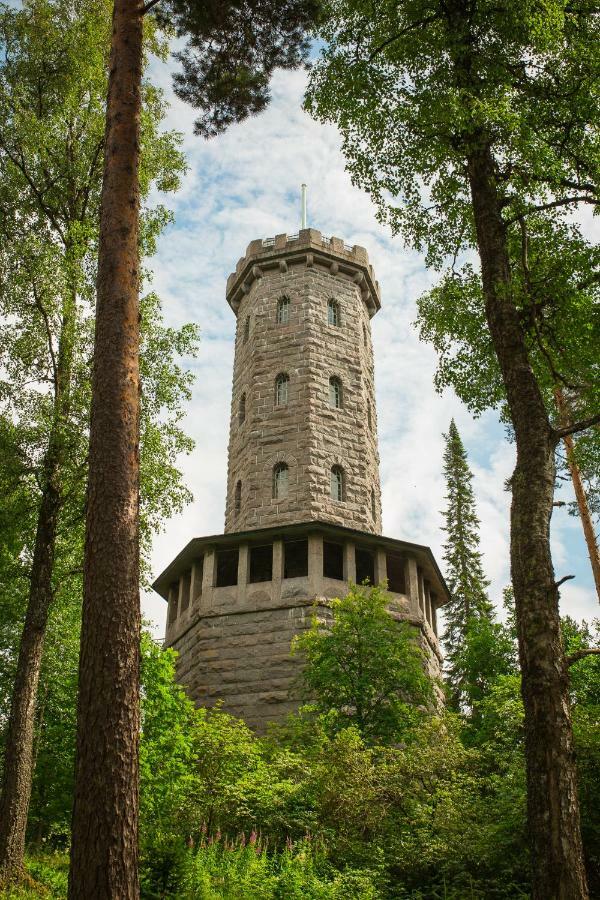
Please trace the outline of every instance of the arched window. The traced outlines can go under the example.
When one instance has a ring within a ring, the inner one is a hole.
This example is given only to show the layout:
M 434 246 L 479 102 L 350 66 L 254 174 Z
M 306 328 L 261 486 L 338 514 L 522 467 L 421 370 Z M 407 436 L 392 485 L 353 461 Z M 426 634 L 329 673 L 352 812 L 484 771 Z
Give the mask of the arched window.
M 274 466 L 273 473 L 273 499 L 283 499 L 287 497 L 288 491 L 288 465 L 284 462 L 279 462 Z
M 376 506 L 375 493 L 373 489 L 372 488 L 370 493 L 371 511 L 372 517 L 375 521 L 376 517 Z
M 367 347 L 368 343 L 366 326 L 363 324 L 362 328 L 363 332 L 363 338 L 364 346 Z
M 239 479 L 236 484 L 234 498 L 234 510 L 236 515 L 240 513 L 241 509 L 241 498 L 242 484 Z
M 245 344 L 248 340 L 250 335 L 250 316 L 246 316 L 244 327 L 244 342 Z
M 340 313 L 339 304 L 333 299 L 328 300 L 328 324 L 336 326 L 340 326 Z
M 285 373 L 281 373 L 276 377 L 275 384 L 275 405 L 280 406 L 287 405 L 288 401 L 289 376 Z
M 277 324 L 285 324 L 289 323 L 290 302 L 290 298 L 286 296 L 283 296 L 277 300 Z
M 342 501 L 344 492 L 344 480 L 343 471 L 340 466 L 334 465 L 331 470 L 330 481 L 330 495 L 333 500 L 338 501 Z
M 246 415 L 246 395 L 247 394 L 243 393 L 240 398 L 238 412 L 238 424 L 240 425 L 244 423 Z
M 372 428 L 372 412 L 371 403 L 367 401 L 367 411 L 368 427 L 370 431 Z
M 342 387 L 341 380 L 335 376 L 329 378 L 329 406 L 332 408 L 342 408 Z

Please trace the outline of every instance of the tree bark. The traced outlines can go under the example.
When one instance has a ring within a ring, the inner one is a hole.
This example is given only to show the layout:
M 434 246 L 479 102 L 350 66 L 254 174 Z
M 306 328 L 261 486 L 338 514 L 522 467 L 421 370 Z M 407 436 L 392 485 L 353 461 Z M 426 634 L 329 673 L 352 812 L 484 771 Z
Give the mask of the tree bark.
M 49 613 L 53 598 L 52 581 L 59 516 L 63 501 L 62 468 L 65 457 L 64 433 L 70 413 L 76 308 L 76 288 L 63 301 L 61 330 L 54 379 L 53 417 L 41 474 L 42 492 L 37 522 L 27 610 L 20 644 L 5 747 L 2 789 L 0 800 L 0 881 L 13 881 L 22 876 L 27 820 L 35 762 L 34 743 L 37 695 Z
M 5 748 L 2 793 L 0 800 L 0 881 L 10 882 L 19 879 L 23 871 L 27 818 L 31 792 L 34 759 L 33 754 L 36 702 L 49 611 L 53 597 L 52 580 L 58 516 L 61 504 L 61 493 L 58 485 L 59 471 L 59 457 L 55 434 L 51 439 L 46 458 L 44 485 L 38 516 L 27 611 L 20 645 Z
M 503 378 L 516 440 L 517 459 L 512 481 L 511 530 L 511 570 L 514 589 L 525 716 L 525 743 L 528 795 L 528 815 L 533 867 L 533 897 L 538 900 L 579 900 L 588 896 L 581 838 L 576 773 L 570 716 L 567 663 L 561 639 L 558 598 L 550 550 L 550 526 L 555 478 L 555 438 L 538 385 L 530 365 L 518 314 L 511 293 L 511 280 L 505 228 L 496 187 L 494 162 L 489 143 L 482 139 L 470 150 L 467 162 L 480 259 L 487 320 Z
M 139 185 L 138 181 L 142 59 L 142 15 L 139 0 L 115 0 L 105 134 L 105 156 L 101 208 L 94 365 L 93 369 L 84 578 L 84 595 L 79 682 L 76 762 L 69 900 L 134 900 L 138 895 L 138 772 L 140 611 L 139 598 L 139 262 L 138 247 Z
M 600 603 L 600 553 L 582 479 L 575 455 L 575 447 L 572 435 L 567 435 L 562 439 L 565 446 L 567 460 L 577 502 L 595 584 L 598 599 Z M 560 422 L 562 426 L 566 428 L 571 424 L 566 401 L 560 388 L 557 386 L 554 393 Z

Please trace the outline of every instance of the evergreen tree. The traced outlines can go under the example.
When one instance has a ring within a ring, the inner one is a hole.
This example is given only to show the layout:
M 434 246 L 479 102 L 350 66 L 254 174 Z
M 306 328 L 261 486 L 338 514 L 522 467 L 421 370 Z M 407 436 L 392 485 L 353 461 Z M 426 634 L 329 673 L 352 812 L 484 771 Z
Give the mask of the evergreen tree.
M 483 621 L 492 625 L 493 609 L 487 595 L 487 588 L 489 584 L 484 575 L 479 547 L 479 520 L 476 512 L 472 481 L 473 476 L 468 464 L 467 454 L 453 419 L 445 436 L 444 471 L 447 487 L 444 531 L 447 537 L 444 547 L 444 558 L 446 565 L 446 579 L 452 599 L 445 607 L 446 628 L 444 637 L 446 649 L 447 681 L 453 706 L 461 707 L 469 693 L 467 683 L 470 677 L 465 664 L 465 650 L 469 630 L 474 622 Z

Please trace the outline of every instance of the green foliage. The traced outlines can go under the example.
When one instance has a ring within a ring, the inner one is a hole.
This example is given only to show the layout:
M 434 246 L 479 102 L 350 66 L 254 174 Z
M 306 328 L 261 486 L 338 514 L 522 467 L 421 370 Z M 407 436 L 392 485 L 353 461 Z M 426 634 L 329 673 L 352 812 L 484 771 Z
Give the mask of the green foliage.
M 176 94 L 202 112 L 195 124 L 196 132 L 206 137 L 220 133 L 230 125 L 264 109 L 270 99 L 269 82 L 274 69 L 293 69 L 301 65 L 308 55 L 309 45 L 306 32 L 316 20 L 321 5 L 319 0 L 264 0 L 260 3 L 208 0 L 200 4 L 192 0 L 164 0 L 155 9 L 158 23 L 187 41 L 175 57 L 183 65 L 173 78 Z
M 74 709 L 80 612 L 90 390 L 97 252 L 111 12 L 109 0 L 34 0 L 23 5 L 0 4 L 0 365 L 0 719 L 0 743 L 11 698 L 15 664 L 25 612 L 40 496 L 48 484 L 48 459 L 52 452 L 56 465 L 51 481 L 60 498 L 52 583 L 54 600 L 48 625 L 37 712 L 36 771 L 30 828 L 31 838 L 65 841 L 69 831 Z M 196 326 L 164 327 L 159 298 L 151 292 L 141 299 L 141 536 L 145 575 L 152 534 L 191 498 L 176 463 L 179 455 L 193 446 L 181 427 L 184 404 L 190 397 L 191 377 L 178 360 L 196 354 L 198 336 Z M 141 254 L 152 253 L 170 215 L 163 205 L 151 206 L 149 195 L 176 189 L 184 167 L 178 134 L 160 129 L 167 109 L 160 91 L 145 83 L 142 131 L 141 182 L 142 213 Z M 149 29 L 149 44 L 159 49 Z
M 423 339 L 434 343 L 439 359 L 436 383 L 439 390 L 450 385 L 475 414 L 500 405 L 506 418 L 505 392 L 487 324 L 480 275 L 472 260 L 478 245 L 471 202 L 470 157 L 485 148 L 492 156 L 491 178 L 505 222 L 510 274 L 510 301 L 516 307 L 529 359 L 552 421 L 557 421 L 552 391 L 556 383 L 568 390 L 574 421 L 596 414 L 599 406 L 599 249 L 571 213 L 583 207 L 597 211 L 600 176 L 598 72 L 600 68 L 600 23 L 595 7 L 582 0 L 566 5 L 560 0 L 499 6 L 491 0 L 457 4 L 428 0 L 372 5 L 359 0 L 329 0 L 319 34 L 326 41 L 312 73 L 305 106 L 317 120 L 336 123 L 341 133 L 344 153 L 353 182 L 369 192 L 381 218 L 412 247 L 426 253 L 427 264 L 443 272 L 438 284 L 419 301 L 418 325 Z M 580 439 L 577 452 L 595 511 L 598 505 L 599 433 L 595 428 Z
M 473 702 L 473 715 L 467 719 L 449 714 L 422 715 L 403 743 L 383 747 L 363 738 L 356 727 L 331 728 L 328 715 L 298 714 L 260 739 L 242 722 L 221 710 L 195 709 L 175 681 L 175 653 L 161 650 L 145 635 L 142 648 L 143 704 L 141 748 L 142 880 L 144 897 L 270 898 L 307 897 L 439 898 L 512 900 L 529 896 L 523 745 L 523 712 L 518 675 L 501 675 L 486 686 L 484 696 Z M 585 844 L 591 882 L 598 857 L 599 815 L 598 659 L 588 658 L 572 666 L 575 741 L 578 755 Z M 567 619 L 564 636 L 571 652 L 594 637 Z M 53 857 L 35 856 L 35 880 L 52 885 Z M 54 741 L 42 752 L 44 772 L 50 777 Z M 40 793 L 34 792 L 32 816 L 39 820 Z M 71 719 L 59 711 L 53 731 Z M 63 897 L 60 871 L 52 895 Z M 68 790 L 54 794 L 69 804 Z
M 310 629 L 295 638 L 294 649 L 304 655 L 303 680 L 307 697 L 314 700 L 315 709 L 325 714 L 333 732 L 353 724 L 364 738 L 372 742 L 393 742 L 404 738 L 422 717 L 422 707 L 431 703 L 433 696 L 431 683 L 424 670 L 424 656 L 418 645 L 416 630 L 405 623 L 398 621 L 388 610 L 389 599 L 381 588 L 354 587 L 346 597 L 331 601 L 331 621 L 321 621 L 315 614 Z

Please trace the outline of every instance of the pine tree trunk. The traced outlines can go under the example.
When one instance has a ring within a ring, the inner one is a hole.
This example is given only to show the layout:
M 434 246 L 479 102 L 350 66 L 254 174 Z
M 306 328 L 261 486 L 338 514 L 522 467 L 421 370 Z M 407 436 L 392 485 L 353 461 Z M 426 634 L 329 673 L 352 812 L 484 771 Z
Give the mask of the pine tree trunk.
M 52 600 L 52 577 L 56 539 L 57 521 L 61 503 L 58 485 L 59 461 L 55 434 L 52 434 L 46 460 L 43 491 L 38 516 L 27 611 L 20 645 L 5 747 L 2 792 L 0 800 L 0 882 L 18 880 L 23 872 L 26 828 L 33 773 L 33 752 L 37 693 L 49 610 Z
M 98 283 L 90 438 L 88 497 L 84 570 L 84 599 L 79 679 L 76 767 L 69 900 L 134 900 L 138 895 L 138 771 L 140 611 L 139 602 L 139 284 L 138 234 L 139 200 L 138 180 L 142 58 L 142 17 L 140 0 L 115 0 L 107 107 L 104 172 L 101 209 Z
M 483 142 L 469 154 L 468 167 L 481 266 L 487 321 L 502 373 L 516 439 L 517 460 L 512 479 L 511 534 L 511 568 L 515 599 L 525 717 L 528 815 L 533 867 L 533 897 L 538 900 L 580 900 L 588 896 L 583 858 L 568 687 L 568 671 L 561 639 L 558 604 L 559 596 L 552 565 L 549 535 L 554 490 L 556 437 L 550 425 L 542 397 L 528 359 L 518 314 L 511 296 L 511 282 L 505 230 L 495 186 L 495 169 L 490 147 Z

